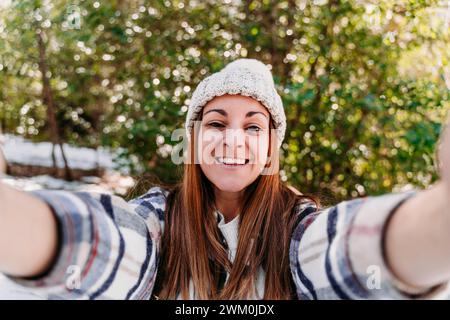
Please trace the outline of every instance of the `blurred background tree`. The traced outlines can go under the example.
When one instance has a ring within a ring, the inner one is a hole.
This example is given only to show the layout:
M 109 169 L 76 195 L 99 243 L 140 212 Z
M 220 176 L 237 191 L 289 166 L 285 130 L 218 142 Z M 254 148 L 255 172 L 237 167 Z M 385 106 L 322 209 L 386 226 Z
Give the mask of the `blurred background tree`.
M 34 140 L 64 141 L 76 145 L 96 148 L 103 146 L 119 150 L 118 163 L 135 175 L 152 173 L 168 184 L 180 178 L 181 168 L 170 161 L 170 154 L 176 142 L 170 139 L 172 131 L 183 126 L 190 95 L 200 80 L 240 57 L 257 58 L 270 65 L 283 100 L 288 120 L 288 131 L 282 149 L 282 178 L 303 192 L 317 194 L 329 204 L 353 197 L 381 194 L 413 186 L 423 188 L 437 179 L 434 150 L 449 104 L 450 72 L 449 10 L 447 1 L 411 0 L 407 1 L 319 0 L 258 1 L 212 0 L 169 1 L 117 0 L 110 1 L 25 0 L 9 2 L 0 12 L 0 124 L 4 131 L 25 136 Z M 48 87 L 51 91 L 55 118 L 56 134 L 49 113 Z M 46 75 L 42 75 L 42 48 L 45 48 Z

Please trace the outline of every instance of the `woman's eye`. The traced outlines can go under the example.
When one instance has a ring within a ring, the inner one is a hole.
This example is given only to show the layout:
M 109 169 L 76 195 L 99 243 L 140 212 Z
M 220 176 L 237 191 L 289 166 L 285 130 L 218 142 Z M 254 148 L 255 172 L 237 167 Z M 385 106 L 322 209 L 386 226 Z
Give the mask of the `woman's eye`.
M 260 130 L 262 129 L 257 126 L 251 126 L 246 129 L 252 131 L 257 132 L 262 131 Z
M 211 122 L 213 123 L 209 123 L 207 126 L 213 127 L 216 128 L 220 128 L 224 127 L 224 125 L 220 123 L 216 122 Z

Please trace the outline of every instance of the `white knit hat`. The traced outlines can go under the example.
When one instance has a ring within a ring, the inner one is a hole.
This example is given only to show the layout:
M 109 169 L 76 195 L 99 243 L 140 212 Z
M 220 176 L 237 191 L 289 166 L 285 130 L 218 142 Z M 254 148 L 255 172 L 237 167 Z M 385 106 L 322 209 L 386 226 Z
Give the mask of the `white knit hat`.
M 218 72 L 213 74 L 201 81 L 193 93 L 187 114 L 185 126 L 187 131 L 187 136 L 190 137 L 194 122 L 198 117 L 204 105 L 215 97 L 227 94 L 235 95 L 238 94 L 251 97 L 257 100 L 268 109 L 272 117 L 277 132 L 278 144 L 278 148 L 280 148 L 285 135 L 286 127 L 286 118 L 281 98 L 276 90 L 271 72 L 266 65 L 259 61 L 254 59 L 239 59 L 230 63 Z

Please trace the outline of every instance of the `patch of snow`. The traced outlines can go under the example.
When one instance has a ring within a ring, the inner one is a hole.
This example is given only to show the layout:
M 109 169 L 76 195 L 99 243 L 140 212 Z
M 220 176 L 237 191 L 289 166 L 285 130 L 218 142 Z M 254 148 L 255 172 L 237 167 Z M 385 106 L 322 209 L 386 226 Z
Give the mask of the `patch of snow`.
M 61 179 L 57 179 L 48 175 L 42 175 L 31 177 L 14 177 L 6 175 L 2 179 L 3 183 L 4 183 L 24 191 L 30 191 L 44 189 L 58 190 L 79 191 L 87 191 L 104 192 L 110 194 L 113 192 L 105 188 L 102 188 L 94 184 L 85 183 L 78 181 L 69 182 Z
M 8 163 L 13 163 L 49 167 L 53 166 L 51 155 L 52 149 L 52 143 L 48 142 L 33 142 L 16 135 L 6 134 L 3 137 L 3 152 Z M 78 147 L 72 146 L 67 144 L 63 144 L 68 163 L 71 168 L 85 170 L 96 169 L 98 160 L 100 167 L 107 169 L 114 169 L 113 154 L 105 148 L 99 148 L 98 151 L 90 148 Z M 56 161 L 59 168 L 63 168 L 64 165 L 60 148 L 56 145 L 55 150 Z
M 4 175 L 1 181 L 6 184 L 24 191 L 30 191 L 43 189 L 58 190 L 93 192 L 121 195 L 125 195 L 130 188 L 134 186 L 135 182 L 133 178 L 120 175 L 118 172 L 110 171 L 103 178 L 95 177 L 85 177 L 80 181 L 74 181 L 70 182 L 47 175 L 42 175 L 30 177 L 15 177 L 7 175 Z

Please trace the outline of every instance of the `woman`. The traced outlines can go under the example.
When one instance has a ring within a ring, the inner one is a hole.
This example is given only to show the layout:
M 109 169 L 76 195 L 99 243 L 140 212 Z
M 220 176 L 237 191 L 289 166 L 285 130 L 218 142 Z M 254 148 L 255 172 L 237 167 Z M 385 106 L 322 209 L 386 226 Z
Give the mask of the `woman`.
M 450 242 L 449 133 L 445 134 L 441 153 L 443 180 L 428 190 L 385 195 L 343 202 L 334 207 L 322 209 L 313 198 L 299 194 L 280 181 L 278 152 L 284 137 L 286 120 L 281 100 L 275 89 L 271 73 L 265 65 L 256 60 L 242 59 L 229 64 L 222 70 L 203 80 L 193 94 L 186 119 L 186 126 L 189 143 L 182 182 L 172 187 L 153 187 L 145 194 L 129 202 L 109 195 L 52 191 L 20 192 L 0 184 L 0 269 L 15 281 L 49 298 L 68 299 L 320 299 L 427 298 L 444 296 L 450 276 Z

